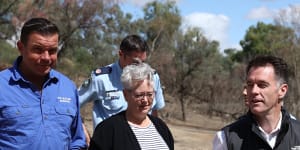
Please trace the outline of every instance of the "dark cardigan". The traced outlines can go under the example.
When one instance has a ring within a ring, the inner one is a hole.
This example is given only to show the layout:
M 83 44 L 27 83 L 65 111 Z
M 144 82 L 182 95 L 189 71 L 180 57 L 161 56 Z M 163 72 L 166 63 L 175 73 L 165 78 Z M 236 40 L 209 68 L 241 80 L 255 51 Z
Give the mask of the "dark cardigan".
M 125 111 L 123 111 L 105 120 L 99 124 L 97 126 L 95 130 L 92 138 L 90 144 L 89 150 L 139 150 L 141 149 L 139 144 L 125 117 Z M 172 135 L 169 129 L 165 123 L 160 119 L 156 117 L 149 115 L 148 116 L 153 124 L 168 146 L 170 150 L 174 150 L 174 140 Z

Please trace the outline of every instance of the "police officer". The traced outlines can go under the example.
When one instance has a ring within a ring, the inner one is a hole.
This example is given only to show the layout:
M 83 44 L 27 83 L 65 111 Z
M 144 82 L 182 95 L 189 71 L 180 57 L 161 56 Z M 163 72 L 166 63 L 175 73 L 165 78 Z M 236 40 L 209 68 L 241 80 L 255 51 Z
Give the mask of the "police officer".
M 127 103 L 124 98 L 122 90 L 124 90 L 120 79 L 122 72 L 123 67 L 130 64 L 135 63 L 137 59 L 144 61 L 146 60 L 149 49 L 147 43 L 140 36 L 136 35 L 129 35 L 123 39 L 120 45 L 119 56 L 119 60 L 107 66 L 96 69 L 92 72 L 90 78 L 83 83 L 79 88 L 79 96 L 80 106 L 82 106 L 89 102 L 94 101 L 93 110 L 93 125 L 95 129 L 96 125 L 105 119 L 119 112 L 124 111 L 127 107 Z M 157 73 L 154 76 L 154 80 L 155 98 L 153 102 L 152 109 L 152 114 L 157 116 L 157 110 L 163 108 L 165 104 L 162 90 L 159 77 Z

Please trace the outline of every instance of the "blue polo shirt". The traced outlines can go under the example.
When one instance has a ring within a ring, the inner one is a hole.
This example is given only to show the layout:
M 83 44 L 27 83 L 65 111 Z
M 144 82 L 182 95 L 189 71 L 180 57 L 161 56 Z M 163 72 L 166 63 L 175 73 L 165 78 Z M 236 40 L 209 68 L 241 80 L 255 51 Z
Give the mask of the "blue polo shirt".
M 123 69 L 120 67 L 119 60 L 114 63 L 109 65 L 95 70 L 91 73 L 91 77 L 82 84 L 79 88 L 79 96 L 80 106 L 82 106 L 89 102 L 94 101 L 93 112 L 93 122 L 94 128 L 101 122 L 105 119 L 115 114 L 127 109 L 127 103 L 123 95 L 123 86 L 121 82 L 121 76 Z M 159 77 L 156 72 L 153 77 L 154 83 L 154 89 L 156 92 L 152 107 L 152 110 L 157 110 L 163 108 L 165 105 L 165 103 Z
M 42 91 L 40 91 L 30 82 L 24 79 L 18 70 L 18 66 L 23 57 L 19 57 L 12 68 L 7 69 L 0 72 L 0 149 L 10 150 L 14 149 L 31 150 L 64 150 L 84 148 L 86 146 L 84 133 L 82 128 L 80 114 L 77 91 L 74 83 L 64 75 L 52 69 L 49 74 L 46 82 L 44 83 Z

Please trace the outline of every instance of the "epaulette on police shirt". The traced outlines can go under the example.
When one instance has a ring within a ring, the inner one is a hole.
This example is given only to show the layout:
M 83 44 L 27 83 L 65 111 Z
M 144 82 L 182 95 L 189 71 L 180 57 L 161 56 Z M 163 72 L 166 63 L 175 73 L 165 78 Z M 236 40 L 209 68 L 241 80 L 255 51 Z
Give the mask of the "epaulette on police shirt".
M 103 74 L 110 74 L 112 70 L 113 69 L 109 66 L 104 67 L 98 68 L 92 71 L 92 75 L 93 74 L 96 76 Z M 89 86 L 91 82 L 91 78 L 88 78 L 87 81 L 86 79 L 82 85 L 83 89 L 84 88 Z
M 94 70 L 94 74 L 97 76 L 103 74 L 110 74 L 112 70 L 113 69 L 109 66 L 105 66 L 107 67 L 102 67 Z

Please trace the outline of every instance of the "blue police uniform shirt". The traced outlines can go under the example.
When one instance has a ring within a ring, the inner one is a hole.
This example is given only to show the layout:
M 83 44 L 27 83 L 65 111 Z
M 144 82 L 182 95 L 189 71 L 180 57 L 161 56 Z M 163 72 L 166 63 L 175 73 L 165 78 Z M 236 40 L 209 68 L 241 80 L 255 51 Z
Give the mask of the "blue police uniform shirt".
M 127 102 L 126 102 L 122 92 L 123 88 L 120 77 L 122 73 L 122 68 L 120 67 L 119 60 L 114 63 L 109 65 L 95 70 L 91 73 L 91 77 L 82 84 L 79 88 L 79 98 L 80 106 L 84 106 L 87 102 L 94 101 L 93 112 L 93 123 L 94 129 L 98 123 L 111 116 L 126 109 L 127 107 Z M 152 110 L 156 110 L 160 109 L 164 107 L 165 103 L 159 77 L 156 72 L 154 75 L 154 89 L 156 92 L 152 107 Z
M 11 150 L 19 149 L 26 150 L 64 150 L 86 148 L 85 137 L 82 127 L 77 90 L 75 84 L 65 76 L 58 72 L 52 69 L 49 74 L 46 82 L 44 83 L 42 91 L 40 91 L 30 82 L 24 79 L 18 70 L 18 66 L 22 58 L 21 55 L 15 62 L 13 67 L 0 72 L 0 149 Z

